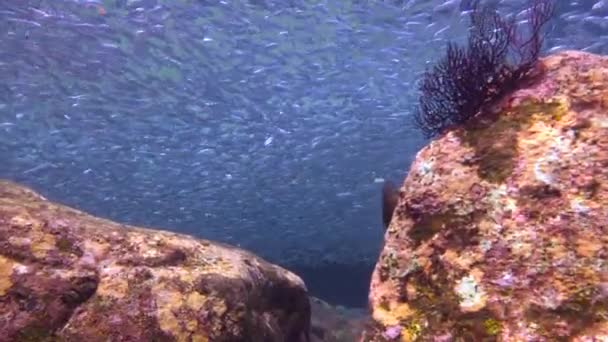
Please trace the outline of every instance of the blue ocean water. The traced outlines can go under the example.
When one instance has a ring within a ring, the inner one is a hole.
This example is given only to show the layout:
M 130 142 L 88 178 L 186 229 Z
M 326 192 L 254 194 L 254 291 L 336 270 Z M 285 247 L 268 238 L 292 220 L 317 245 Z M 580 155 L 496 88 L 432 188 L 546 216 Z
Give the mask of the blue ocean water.
M 338 304 L 365 306 L 368 279 L 383 239 L 379 189 L 384 178 L 400 183 L 416 153 L 426 142 L 410 121 L 417 99 L 416 83 L 424 69 L 440 57 L 447 40 L 461 41 L 466 35 L 467 1 L 278 0 L 222 1 L 188 0 L 12 0 L 0 1 L 0 177 L 30 185 L 48 197 L 96 215 L 131 224 L 161 228 L 240 246 L 302 274 L 313 293 Z M 556 1 L 556 16 L 547 28 L 545 53 L 566 49 L 580 49 L 605 55 L 608 51 L 608 1 Z M 502 12 L 524 17 L 525 0 L 493 1 Z

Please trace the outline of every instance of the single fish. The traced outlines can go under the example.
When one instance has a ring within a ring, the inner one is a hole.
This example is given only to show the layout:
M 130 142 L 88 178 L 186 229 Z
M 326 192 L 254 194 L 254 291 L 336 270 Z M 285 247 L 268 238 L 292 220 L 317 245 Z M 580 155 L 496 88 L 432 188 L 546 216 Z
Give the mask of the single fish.
M 389 181 L 385 181 L 383 186 L 382 193 L 382 203 L 383 219 L 384 229 L 387 229 L 391 221 L 393 214 L 399 198 L 399 191 L 393 183 Z

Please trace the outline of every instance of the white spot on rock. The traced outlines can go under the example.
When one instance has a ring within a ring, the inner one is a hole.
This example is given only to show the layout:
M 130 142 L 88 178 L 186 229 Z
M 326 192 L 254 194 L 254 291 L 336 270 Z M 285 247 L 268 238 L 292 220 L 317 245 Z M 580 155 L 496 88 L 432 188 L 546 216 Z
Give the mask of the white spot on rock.
M 17 264 L 13 266 L 13 271 L 17 274 L 24 274 L 29 272 L 29 267 L 25 265 L 19 264 Z
M 570 206 L 573 211 L 579 214 L 584 214 L 588 212 L 589 211 L 589 207 L 585 205 L 584 200 L 580 198 L 575 198 L 570 201 Z
M 475 310 L 475 308 L 482 307 L 484 304 L 485 299 L 485 294 L 483 290 L 474 277 L 469 275 L 461 279 L 456 286 L 455 290 L 457 294 L 460 298 L 460 306 L 462 310 L 468 311 Z

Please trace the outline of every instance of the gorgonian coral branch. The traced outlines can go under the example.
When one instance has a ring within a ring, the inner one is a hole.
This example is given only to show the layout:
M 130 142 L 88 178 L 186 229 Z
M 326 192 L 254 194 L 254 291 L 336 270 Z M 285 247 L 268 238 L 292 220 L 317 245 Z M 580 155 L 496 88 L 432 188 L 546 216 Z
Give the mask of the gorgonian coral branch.
M 487 5 L 481 6 L 477 0 L 472 3 L 467 46 L 461 47 L 453 43 L 448 43 L 445 56 L 430 70 L 426 71 L 421 82 L 419 106 L 414 115 L 416 125 L 429 137 L 439 134 L 448 127 L 464 123 L 477 115 L 484 104 L 491 102 L 513 89 L 519 81 L 527 76 L 538 60 L 544 37 L 540 31 L 553 14 L 553 5 L 551 0 L 532 0 L 527 19 L 528 30 L 524 33 L 519 32 L 515 18 L 505 19 L 493 8 Z

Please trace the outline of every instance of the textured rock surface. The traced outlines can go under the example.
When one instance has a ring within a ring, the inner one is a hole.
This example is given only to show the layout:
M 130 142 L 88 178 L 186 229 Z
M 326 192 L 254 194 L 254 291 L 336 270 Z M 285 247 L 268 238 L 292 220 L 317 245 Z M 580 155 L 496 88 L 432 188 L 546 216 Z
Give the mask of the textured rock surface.
M 608 58 L 579 52 L 570 51 L 551 56 L 542 61 L 544 72 L 536 81 L 514 92 L 496 107 L 494 120 L 452 130 L 420 151 L 401 189 L 400 198 L 395 214 L 385 236 L 385 244 L 372 278 L 370 300 L 374 322 L 366 331 L 362 339 L 366 341 L 562 341 L 608 340 Z
M 9 182 L 0 181 L 0 341 L 297 341 L 304 340 L 310 319 L 310 305 L 305 287 L 300 278 L 249 253 L 242 250 L 182 235 L 127 226 L 94 217 L 67 207 L 51 203 L 32 191 Z

